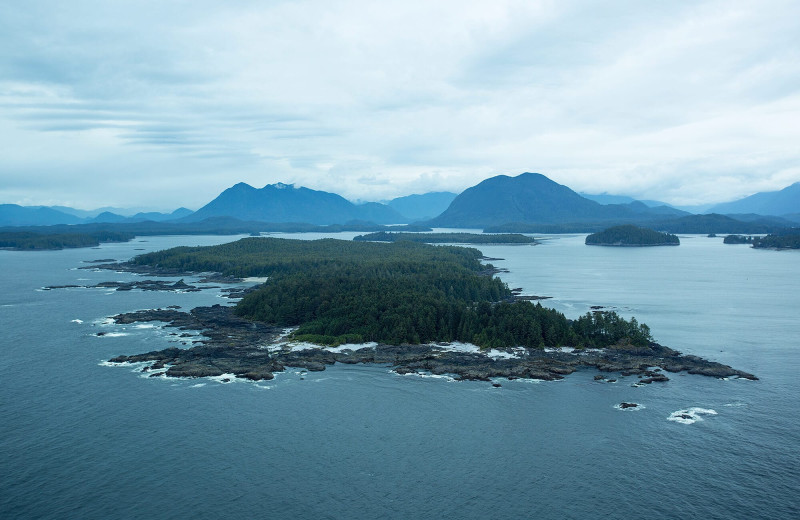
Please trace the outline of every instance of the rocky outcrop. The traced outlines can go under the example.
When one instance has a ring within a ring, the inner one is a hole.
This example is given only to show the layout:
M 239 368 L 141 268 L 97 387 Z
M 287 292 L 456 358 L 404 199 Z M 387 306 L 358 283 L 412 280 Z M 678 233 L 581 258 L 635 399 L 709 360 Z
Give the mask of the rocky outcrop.
M 749 379 L 758 379 L 753 375 L 691 355 L 683 355 L 672 349 L 654 343 L 647 347 L 624 346 L 610 349 L 581 351 L 526 349 L 516 349 L 506 358 L 493 358 L 483 353 L 456 350 L 446 343 L 433 345 L 396 345 L 356 346 L 352 349 L 294 348 L 282 340 L 282 330 L 235 316 L 230 307 L 216 305 L 209 307 L 198 307 L 188 313 L 170 309 L 145 310 L 113 316 L 117 324 L 157 321 L 178 329 L 199 331 L 202 336 L 197 345 L 184 349 L 172 347 L 159 351 L 112 358 L 111 362 L 147 362 L 153 375 L 165 375 L 169 377 L 203 377 L 230 374 L 250 380 L 266 380 L 287 367 L 301 368 L 310 371 L 320 371 L 335 363 L 371 363 L 391 366 L 397 374 L 427 373 L 452 376 L 457 379 L 489 381 L 493 378 L 557 380 L 583 367 L 592 367 L 604 372 L 617 372 L 623 375 L 639 375 L 641 384 L 669 381 L 661 370 L 719 377 L 737 376 Z M 595 380 L 604 380 L 606 376 L 598 375 Z

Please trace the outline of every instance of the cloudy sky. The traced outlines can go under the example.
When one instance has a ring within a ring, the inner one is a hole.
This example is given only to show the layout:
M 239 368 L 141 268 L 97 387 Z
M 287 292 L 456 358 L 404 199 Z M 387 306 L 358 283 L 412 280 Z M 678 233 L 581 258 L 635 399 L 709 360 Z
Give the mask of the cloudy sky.
M 800 3 L 795 0 L 725 1 L 448 1 L 148 1 L 25 0 L 0 3 L 0 203 L 69 205 L 87 209 L 106 205 L 172 209 L 182 205 L 195 209 L 240 180 L 256 187 L 281 181 L 342 194 L 350 199 L 375 200 L 434 190 L 460 191 L 492 175 L 539 172 L 578 191 L 619 193 L 683 204 L 723 201 L 800 182 Z

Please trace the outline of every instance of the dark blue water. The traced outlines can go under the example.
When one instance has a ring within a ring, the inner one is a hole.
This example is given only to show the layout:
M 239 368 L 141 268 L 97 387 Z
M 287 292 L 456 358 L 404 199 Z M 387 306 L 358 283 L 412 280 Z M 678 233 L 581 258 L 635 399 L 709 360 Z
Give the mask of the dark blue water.
M 175 304 L 185 307 L 225 302 L 215 290 L 198 293 L 111 292 L 98 289 L 38 290 L 41 286 L 132 279 L 134 275 L 76 270 L 86 260 L 101 258 L 125 259 L 142 251 L 231 240 L 219 237 L 151 237 L 146 240 L 71 251 L 27 253 L 0 251 L 0 518 L 218 518 L 222 517 L 357 518 L 508 518 L 797 518 L 800 513 L 800 401 L 796 387 L 800 365 L 797 312 L 800 307 L 800 253 L 754 250 L 703 237 L 684 237 L 681 247 L 626 250 L 582 246 L 582 237 L 558 237 L 537 247 L 482 246 L 483 252 L 511 271 L 502 278 L 529 293 L 555 297 L 547 302 L 573 318 L 593 305 L 610 305 L 649 324 L 661 343 L 754 372 L 763 379 L 755 382 L 676 375 L 666 384 L 632 387 L 633 377 L 611 385 L 593 382 L 594 371 L 584 370 L 557 382 L 502 381 L 498 390 L 487 383 L 393 375 L 382 366 L 336 366 L 320 373 L 288 372 L 262 383 L 149 379 L 127 367 L 102 366 L 112 356 L 161 349 L 178 340 L 169 329 L 106 325 L 102 319 L 115 313 Z M 675 411 L 694 409 L 699 419 L 689 425 L 668 419 Z M 640 403 L 642 409 L 622 411 L 613 406 L 625 400 Z

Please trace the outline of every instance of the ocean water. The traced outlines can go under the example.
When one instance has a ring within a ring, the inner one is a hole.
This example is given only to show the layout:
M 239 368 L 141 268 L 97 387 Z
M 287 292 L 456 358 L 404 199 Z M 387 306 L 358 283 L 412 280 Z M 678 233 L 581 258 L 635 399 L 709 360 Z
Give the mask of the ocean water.
M 726 380 L 675 374 L 668 383 L 634 387 L 635 377 L 619 378 L 617 383 L 595 383 L 593 370 L 582 370 L 558 382 L 501 381 L 501 389 L 484 383 L 391 374 L 386 366 L 335 366 L 317 374 L 289 371 L 266 383 L 224 382 L 219 379 L 174 380 L 145 378 L 132 367 L 105 367 L 104 360 L 120 354 L 135 354 L 189 341 L 156 324 L 116 326 L 104 319 L 119 312 L 172 305 L 185 308 L 227 302 L 213 289 L 199 293 L 119 292 L 97 289 L 40 290 L 45 286 L 134 279 L 136 275 L 76 269 L 97 258 L 126 259 L 143 251 L 228 241 L 239 237 L 150 237 L 88 249 L 47 252 L 0 252 L 0 518 L 436 518 L 800 518 L 800 398 L 797 390 L 800 350 L 797 313 L 800 308 L 800 254 L 722 245 L 721 238 L 685 236 L 680 247 L 621 249 L 583 246 L 583 235 L 557 235 L 536 246 L 480 246 L 495 265 L 509 270 L 500 277 L 526 294 L 553 297 L 543 302 L 574 318 L 599 304 L 649 324 L 660 343 L 755 373 L 761 381 Z M 619 410 L 622 400 L 641 404 L 638 409 Z

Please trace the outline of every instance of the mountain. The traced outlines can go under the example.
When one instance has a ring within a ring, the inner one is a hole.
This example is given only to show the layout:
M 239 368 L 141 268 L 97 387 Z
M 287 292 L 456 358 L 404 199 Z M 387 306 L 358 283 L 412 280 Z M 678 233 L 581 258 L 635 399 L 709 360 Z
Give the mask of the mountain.
M 509 223 L 528 224 L 549 224 L 644 223 L 669 216 L 681 216 L 687 213 L 665 206 L 650 208 L 637 200 L 628 204 L 615 204 L 603 205 L 583 197 L 566 186 L 561 185 L 538 173 L 525 173 L 515 177 L 502 175 L 490 178 L 466 190 L 455 198 L 447 210 L 426 224 L 437 227 L 463 227 L 482 228 Z
M 711 211 L 715 213 L 726 214 L 744 214 L 753 213 L 761 215 L 768 215 L 779 216 L 789 214 L 797 213 L 800 206 L 800 181 L 778 191 L 768 192 L 760 192 L 736 201 L 719 204 L 713 207 Z
M 430 219 L 439 215 L 444 212 L 455 198 L 457 194 L 449 192 L 431 192 L 423 194 L 415 194 L 393 199 L 386 204 L 400 214 L 413 221 Z
M 657 207 L 664 206 L 671 207 L 670 205 L 660 201 L 637 199 L 628 196 L 618 195 L 612 195 L 607 193 L 597 194 L 588 194 L 581 192 L 579 194 L 583 197 L 594 201 L 604 205 L 615 204 L 629 204 L 633 202 L 640 202 L 649 207 Z
M 127 222 L 129 218 L 109 211 L 104 211 L 93 218 L 88 220 L 87 222 L 104 223 L 118 223 Z
M 42 226 L 62 224 L 77 224 L 82 222 L 83 220 L 75 216 L 60 211 L 45 207 L 26 207 L 14 204 L 0 204 L 0 226 Z
M 356 205 L 336 194 L 281 183 L 269 185 L 257 189 L 245 183 L 239 183 L 224 191 L 212 201 L 192 214 L 179 220 L 187 222 L 196 222 L 210 217 L 223 216 L 233 217 L 243 221 L 255 221 L 276 223 L 287 222 L 301 222 L 313 224 L 342 224 L 354 220 L 369 221 L 381 224 L 391 224 L 404 223 L 409 221 L 387 206 L 376 203 Z
M 193 212 L 187 208 L 181 207 L 170 213 L 152 212 L 139 212 L 130 217 L 129 220 L 137 222 L 150 220 L 151 221 L 158 222 L 182 218 L 186 217 L 192 214 Z
M 729 216 L 711 213 L 702 215 L 691 215 L 658 223 L 653 226 L 657 229 L 674 233 L 700 234 L 717 233 L 762 234 L 774 232 L 787 227 L 776 222 L 765 219 L 747 222 L 735 219 Z

